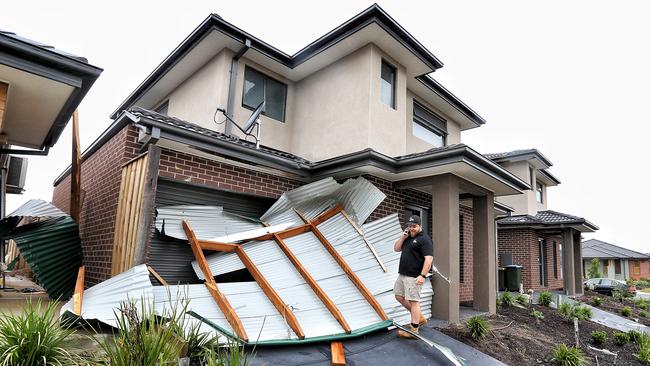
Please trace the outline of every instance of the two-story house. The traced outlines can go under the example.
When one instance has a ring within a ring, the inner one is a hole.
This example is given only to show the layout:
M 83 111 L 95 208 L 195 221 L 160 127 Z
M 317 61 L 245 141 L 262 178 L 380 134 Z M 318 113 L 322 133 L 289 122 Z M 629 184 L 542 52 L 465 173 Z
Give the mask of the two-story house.
M 548 209 L 548 188 L 560 184 L 559 180 L 547 170 L 553 165 L 542 153 L 535 149 L 528 149 L 485 155 L 501 166 L 529 184 L 531 188 L 524 191 L 523 195 L 497 197 L 496 201 L 506 205 L 512 209 L 510 216 L 498 218 L 498 260 L 500 266 L 515 265 L 522 266 L 522 282 L 525 290 L 554 290 L 563 289 L 566 293 L 571 295 L 582 292 L 582 276 L 581 233 L 596 231 L 597 227 L 584 218 Z
M 369 221 L 397 211 L 401 220 L 413 213 L 421 216 L 434 241 L 434 265 L 452 281 L 434 280 L 433 314 L 438 318 L 459 321 L 459 302 L 470 301 L 477 310 L 495 313 L 496 273 L 495 197 L 516 195 L 530 189 L 529 182 L 461 143 L 461 131 L 482 126 L 486 121 L 429 75 L 443 65 L 435 56 L 376 4 L 290 56 L 214 14 L 205 19 L 126 99 L 112 114 L 113 124 L 83 153 L 82 187 L 85 192 L 80 228 L 85 254 L 87 283 L 97 283 L 135 264 L 147 263 L 169 282 L 196 282 L 189 263 L 193 257 L 187 242 L 173 241 L 156 231 L 152 222 L 156 207 L 175 204 L 213 204 L 237 214 L 258 218 L 283 192 L 324 177 L 345 178 L 363 176 L 388 195 Z M 252 136 L 245 136 L 225 115 L 241 126 L 263 101 L 265 105 L 260 121 L 259 142 Z M 69 170 L 56 178 L 53 203 L 64 210 L 68 207 Z

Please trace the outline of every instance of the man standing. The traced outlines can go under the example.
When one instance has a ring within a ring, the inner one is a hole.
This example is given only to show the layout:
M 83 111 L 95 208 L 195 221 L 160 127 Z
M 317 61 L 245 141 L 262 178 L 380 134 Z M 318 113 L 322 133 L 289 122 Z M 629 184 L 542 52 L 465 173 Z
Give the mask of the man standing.
M 411 313 L 411 329 L 414 333 L 418 333 L 418 326 L 427 322 L 420 310 L 420 291 L 433 262 L 433 246 L 432 241 L 427 234 L 423 233 L 421 224 L 420 217 L 416 216 L 411 216 L 408 220 L 408 227 L 394 245 L 394 250 L 401 253 L 398 273 L 399 274 L 394 286 L 394 292 L 396 300 L 406 308 Z M 409 333 L 399 330 L 397 335 L 403 338 L 416 338 Z

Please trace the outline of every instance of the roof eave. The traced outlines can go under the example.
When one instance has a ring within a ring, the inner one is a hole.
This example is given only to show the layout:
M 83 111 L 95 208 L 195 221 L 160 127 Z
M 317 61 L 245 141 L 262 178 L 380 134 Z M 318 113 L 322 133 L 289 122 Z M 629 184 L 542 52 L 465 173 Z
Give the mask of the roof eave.
M 442 85 L 428 75 L 422 75 L 415 78 L 417 80 L 434 93 L 467 118 L 470 122 L 474 124 L 474 128 L 479 127 L 486 123 L 485 119 L 478 114 Z

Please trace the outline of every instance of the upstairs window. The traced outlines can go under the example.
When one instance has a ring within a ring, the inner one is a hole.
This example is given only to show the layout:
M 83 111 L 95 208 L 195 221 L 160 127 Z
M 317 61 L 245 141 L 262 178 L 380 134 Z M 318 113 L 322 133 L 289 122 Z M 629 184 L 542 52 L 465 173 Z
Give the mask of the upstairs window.
M 414 101 L 413 108 L 413 115 L 412 128 L 414 136 L 436 147 L 441 147 L 446 145 L 447 127 L 446 121 L 424 107 L 420 104 Z
M 246 66 L 244 78 L 244 88 L 243 92 L 242 105 L 250 109 L 255 109 L 262 101 L 266 102 L 263 114 L 278 121 L 284 122 L 286 105 L 287 85 L 286 85 L 263 74 L 249 67 Z
M 395 97 L 395 92 L 396 70 L 395 68 L 383 61 L 382 60 L 381 69 L 381 101 L 386 105 L 394 109 L 396 108 Z
M 543 188 L 544 186 L 538 180 L 536 183 L 536 199 L 538 203 L 543 203 L 543 198 L 544 200 L 543 193 Z

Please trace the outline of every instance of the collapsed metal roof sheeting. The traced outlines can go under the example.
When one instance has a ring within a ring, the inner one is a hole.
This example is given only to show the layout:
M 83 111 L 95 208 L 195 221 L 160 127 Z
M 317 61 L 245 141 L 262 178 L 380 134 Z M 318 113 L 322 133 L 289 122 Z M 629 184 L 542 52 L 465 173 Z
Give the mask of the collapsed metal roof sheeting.
M 13 212 L 6 217 L 59 217 L 68 216 L 66 213 L 60 210 L 52 204 L 43 200 L 39 199 L 31 199 L 25 203 Z
M 153 287 L 150 281 L 148 269 L 146 265 L 139 265 L 94 286 L 84 291 L 81 312 L 81 317 L 87 320 L 93 319 L 117 328 L 117 322 L 116 313 L 122 303 L 129 301 L 139 304 L 143 301 L 152 301 L 154 292 Z M 60 311 L 62 315 L 66 313 L 73 314 L 74 302 L 75 301 L 71 300 L 62 306 Z M 136 310 L 141 310 L 141 306 L 135 306 Z
M 206 240 L 256 229 L 262 228 L 264 226 L 257 220 L 225 212 L 222 207 L 214 206 L 181 205 L 177 206 L 157 207 L 156 228 L 165 235 L 180 239 L 187 240 L 181 224 L 182 220 L 186 220 L 190 222 L 194 231 L 198 238 Z
M 50 299 L 66 299 L 71 296 L 74 290 L 78 270 L 82 260 L 78 226 L 73 219 L 68 216 L 63 216 L 49 219 L 16 227 L 3 235 L 3 239 L 13 239 L 18 247 L 23 258 L 27 261 L 36 277 L 38 282 L 47 292 Z

